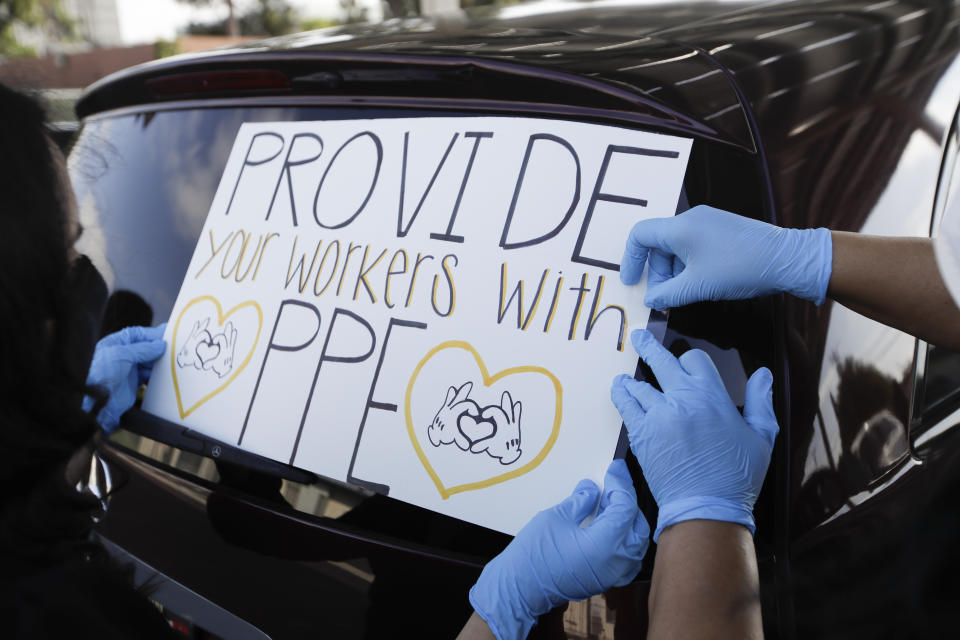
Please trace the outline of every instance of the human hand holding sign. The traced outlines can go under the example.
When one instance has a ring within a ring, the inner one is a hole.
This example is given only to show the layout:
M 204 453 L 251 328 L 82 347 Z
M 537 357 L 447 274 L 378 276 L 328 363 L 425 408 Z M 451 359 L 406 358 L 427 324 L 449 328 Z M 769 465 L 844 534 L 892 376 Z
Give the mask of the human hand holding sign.
M 104 337 L 97 343 L 87 378 L 87 386 L 103 388 L 108 394 L 106 403 L 95 418 L 107 434 L 113 432 L 119 424 L 120 416 L 132 407 L 135 401 L 138 386 L 148 380 L 155 360 L 163 354 L 167 344 L 162 337 L 166 326 L 165 322 L 157 327 L 129 327 Z M 83 410 L 90 411 L 95 405 L 94 397 L 86 396 L 83 402 Z
M 631 445 L 659 507 L 659 516 L 654 538 L 656 542 L 664 528 L 682 521 L 697 519 L 718 520 L 741 524 L 754 533 L 755 527 L 752 510 L 768 467 L 778 427 L 772 404 L 772 375 L 768 369 L 760 368 L 748 379 L 743 416 L 739 412 L 725 389 L 719 373 L 709 356 L 701 350 L 692 349 L 677 359 L 647 331 L 634 331 L 631 338 L 639 357 L 650 366 L 664 391 L 658 391 L 650 384 L 623 374 L 614 380 L 611 396 L 627 427 Z
M 621 282 L 628 285 L 639 283 L 645 264 L 649 261 L 649 276 L 645 304 L 656 309 L 664 309 L 709 300 L 736 300 L 783 292 L 821 304 L 825 298 L 832 271 L 832 238 L 828 229 L 789 229 L 779 227 L 707 206 L 701 205 L 673 217 L 642 220 L 633 227 L 628 237 L 620 269 Z
M 580 600 L 630 582 L 640 570 L 642 559 L 649 545 L 649 527 L 637 504 L 637 497 L 624 460 L 613 460 L 605 477 L 603 492 L 591 480 L 583 480 L 576 487 L 572 495 L 557 505 L 540 512 L 522 529 L 504 551 L 488 563 L 470 593 L 470 604 L 499 640 L 526 637 L 539 616 L 570 600 Z M 598 516 L 588 525 L 582 528 L 581 523 L 596 507 L 599 498 Z

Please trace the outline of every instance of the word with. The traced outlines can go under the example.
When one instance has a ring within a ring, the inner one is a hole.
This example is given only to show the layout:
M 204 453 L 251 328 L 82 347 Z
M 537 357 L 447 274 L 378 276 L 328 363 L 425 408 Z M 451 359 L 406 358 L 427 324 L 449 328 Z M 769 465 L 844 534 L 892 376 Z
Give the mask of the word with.
M 500 291 L 497 318 L 497 323 L 501 325 L 514 305 L 516 313 L 516 328 L 523 331 L 527 330 L 536 316 L 550 277 L 550 270 L 544 268 L 532 300 L 525 304 L 525 280 L 518 280 L 508 298 L 506 294 L 508 288 L 507 279 L 507 263 L 502 263 L 500 273 Z M 628 326 L 626 310 L 621 305 L 609 304 L 600 309 L 605 278 L 601 274 L 598 278 L 584 333 L 584 341 L 589 340 L 598 321 L 604 313 L 611 311 L 619 315 L 619 330 L 617 334 L 616 349 L 623 352 L 626 327 Z M 575 341 L 586 296 L 591 290 L 588 286 L 590 274 L 582 273 L 578 286 L 569 287 L 569 290 L 577 293 L 571 312 L 571 318 L 566 340 Z M 561 270 L 555 278 L 551 300 L 545 312 L 542 332 L 550 333 L 555 315 L 561 302 L 564 278 Z

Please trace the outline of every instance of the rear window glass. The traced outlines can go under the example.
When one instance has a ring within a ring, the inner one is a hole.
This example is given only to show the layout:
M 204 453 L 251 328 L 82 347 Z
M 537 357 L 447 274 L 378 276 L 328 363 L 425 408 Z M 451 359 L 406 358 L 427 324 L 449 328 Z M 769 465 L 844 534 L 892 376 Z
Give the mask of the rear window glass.
M 231 108 L 142 112 L 92 119 L 86 123 L 69 157 L 69 166 L 84 231 L 76 249 L 89 256 L 108 282 L 111 293 L 102 333 L 107 333 L 131 324 L 154 324 L 165 320 L 170 314 L 238 130 L 244 122 L 335 119 L 408 116 L 410 112 L 354 111 L 311 108 Z M 283 480 L 280 492 L 291 507 L 310 514 L 333 518 L 385 534 L 453 550 L 471 549 L 471 556 L 491 556 L 502 547 L 507 536 L 332 480 L 321 479 L 311 486 Z M 236 471 L 218 462 L 121 430 L 113 437 L 118 443 L 193 475 L 212 481 L 230 483 Z M 242 489 L 259 493 L 249 486 L 252 477 L 244 473 Z M 275 493 L 275 480 L 264 475 L 262 483 Z M 469 531 L 469 544 L 459 539 Z
M 112 293 L 103 333 L 131 324 L 153 324 L 165 320 L 170 314 L 239 128 L 244 122 L 259 122 L 460 115 L 454 113 L 382 109 L 341 109 L 325 107 L 234 107 L 127 112 L 87 120 L 68 159 L 84 232 L 77 248 L 88 255 L 106 279 Z M 501 550 L 508 536 L 332 480 L 321 479 L 311 486 L 283 480 L 280 491 L 286 503 L 299 511 L 332 518 L 393 537 L 485 558 Z M 756 166 L 751 155 L 732 147 L 694 142 L 684 184 L 685 204 L 707 203 L 752 217 L 762 218 Z M 772 365 L 772 327 L 767 306 L 745 305 L 746 319 L 732 320 L 740 314 L 701 313 L 700 307 L 673 314 L 671 321 L 679 333 L 710 318 L 706 341 L 719 343 L 752 369 L 759 363 Z M 113 439 L 142 454 L 207 480 L 229 483 L 234 471 L 211 460 L 120 430 Z M 768 521 L 773 505 L 765 495 L 758 505 L 758 518 Z M 276 492 L 275 479 L 264 476 L 266 491 Z M 736 330 L 724 331 L 723 317 L 730 317 Z M 256 493 L 245 476 L 243 490 Z

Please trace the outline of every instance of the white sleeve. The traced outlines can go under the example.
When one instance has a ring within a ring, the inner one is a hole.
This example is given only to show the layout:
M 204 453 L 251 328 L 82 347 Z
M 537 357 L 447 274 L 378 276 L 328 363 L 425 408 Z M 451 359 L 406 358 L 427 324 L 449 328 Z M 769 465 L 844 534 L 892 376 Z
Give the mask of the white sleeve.
M 938 267 L 942 278 L 955 303 L 960 307 L 960 197 L 950 197 L 946 205 L 939 227 L 936 231 L 933 239 L 934 251 Z

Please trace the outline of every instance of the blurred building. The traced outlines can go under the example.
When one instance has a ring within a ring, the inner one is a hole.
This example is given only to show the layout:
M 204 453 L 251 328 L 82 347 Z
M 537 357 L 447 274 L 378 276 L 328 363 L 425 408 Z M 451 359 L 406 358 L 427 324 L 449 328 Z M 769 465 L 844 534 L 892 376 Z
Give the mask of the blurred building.
M 580 601 L 570 602 L 563 616 L 563 624 L 565 633 L 569 640 L 614 640 L 615 621 L 614 612 L 605 605 L 603 594 Z
M 0 57 L 0 82 L 20 88 L 41 90 L 56 89 L 81 89 L 109 74 L 128 67 L 153 60 L 162 55 L 191 52 L 235 44 L 252 37 L 204 36 L 183 36 L 161 48 L 153 43 L 124 46 L 125 41 L 121 27 L 117 0 L 60 0 L 67 25 L 54 20 L 35 27 L 16 26 L 15 35 L 19 44 L 32 50 L 37 56 L 4 60 Z
M 80 38 L 95 47 L 116 47 L 124 44 L 121 32 L 118 9 L 116 0 L 61 0 L 64 10 L 75 22 Z
M 44 23 L 36 26 L 14 25 L 14 34 L 18 43 L 34 51 L 37 56 L 64 55 L 96 48 L 117 47 L 123 44 L 117 7 L 117 0 L 61 0 L 60 6 L 64 20 L 50 19 Z
M 260 36 L 184 35 L 188 19 L 196 19 L 196 24 L 206 24 L 205 20 L 223 20 L 222 11 L 227 5 L 218 1 L 198 10 L 170 0 L 152 5 L 155 0 L 98 0 L 59 0 L 60 11 L 49 10 L 49 18 L 42 24 L 30 26 L 15 23 L 13 34 L 18 44 L 35 55 L 13 58 L 0 57 L 0 82 L 24 89 L 81 89 L 116 71 L 174 53 L 187 53 L 231 45 Z M 385 0 L 284 0 L 294 11 L 295 18 L 305 25 L 321 23 L 331 24 L 356 20 L 378 21 L 382 19 Z M 424 15 L 438 15 L 447 13 L 459 6 L 459 0 L 414 0 Z M 156 29 L 139 29 L 135 35 L 131 29 L 131 15 L 143 24 Z M 257 5 L 250 0 L 244 3 L 235 0 L 235 8 L 247 12 Z M 181 7 L 175 15 L 165 11 L 172 6 Z
M 156 58 L 156 50 L 154 45 L 138 45 L 140 46 L 94 49 L 72 53 L 62 52 L 35 58 L 20 58 L 0 63 L 0 81 L 14 87 L 29 89 L 57 89 L 82 88 L 109 74 L 124 68 L 152 60 Z

